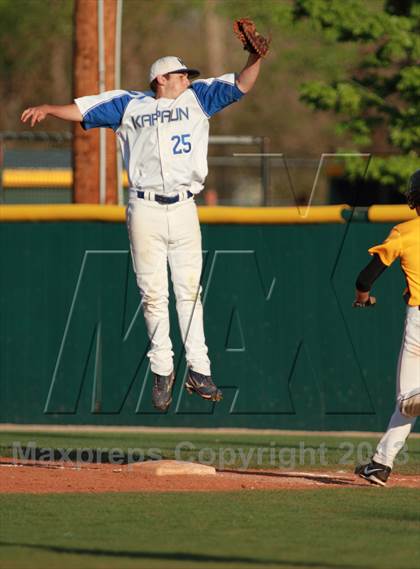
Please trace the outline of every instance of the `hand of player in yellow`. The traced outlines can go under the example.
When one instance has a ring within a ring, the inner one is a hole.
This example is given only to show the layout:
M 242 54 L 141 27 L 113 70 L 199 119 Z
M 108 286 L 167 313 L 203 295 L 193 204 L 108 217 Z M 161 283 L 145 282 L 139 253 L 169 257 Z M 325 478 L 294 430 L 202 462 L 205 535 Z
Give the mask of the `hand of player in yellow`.
M 352 307 L 356 308 L 367 307 L 375 306 L 376 302 L 376 298 L 372 296 L 368 296 L 366 300 L 359 299 L 358 295 L 354 301 L 353 300 Z

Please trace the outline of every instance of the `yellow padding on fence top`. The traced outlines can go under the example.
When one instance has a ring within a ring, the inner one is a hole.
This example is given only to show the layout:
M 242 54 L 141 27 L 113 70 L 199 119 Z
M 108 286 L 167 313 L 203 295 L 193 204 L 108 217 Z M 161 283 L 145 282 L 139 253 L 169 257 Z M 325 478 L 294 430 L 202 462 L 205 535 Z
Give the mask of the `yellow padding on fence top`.
M 6 222 L 35 221 L 98 221 L 121 222 L 125 221 L 125 209 L 123 206 L 109 205 L 103 206 L 99 205 L 81 204 L 69 204 L 67 205 L 8 205 L 0 206 L 0 221 Z
M 294 207 L 258 207 L 254 208 L 238 207 L 205 207 L 198 207 L 199 216 L 202 223 L 244 223 L 248 224 L 263 223 L 345 223 L 340 213 L 344 206 L 314 206 L 308 209 L 304 208 L 299 211 Z M 120 222 L 125 220 L 125 210 L 124 206 L 109 205 L 105 206 L 97 205 L 71 204 L 67 205 L 8 205 L 0 206 L 0 221 L 109 221 Z
M 368 218 L 370 222 L 400 222 L 407 221 L 416 217 L 416 211 L 411 209 L 406 205 L 374 205 L 369 208 L 368 213 Z
M 57 187 L 70 187 L 73 182 L 73 174 L 71 169 L 5 169 L 3 172 L 3 188 L 34 188 Z
M 317 223 L 345 223 L 341 213 L 343 209 L 350 209 L 345 205 L 335 205 L 333 206 L 312 206 L 308 208 L 306 206 L 294 207 L 231 207 L 215 206 L 199 207 L 199 215 L 200 221 L 204 223 L 233 224 L 294 224 Z
M 72 169 L 43 169 L 4 169 L 2 179 L 3 187 L 7 189 L 12 188 L 70 188 L 73 183 L 73 173 Z M 123 185 L 128 186 L 128 177 L 125 171 L 123 173 Z
M 313 206 L 309 208 L 301 208 L 300 212 L 296 207 L 274 208 L 269 207 L 253 208 L 227 207 L 210 207 L 206 206 L 198 208 L 200 221 L 204 223 L 219 224 L 295 224 L 318 223 L 344 223 L 341 213 L 342 209 L 348 206 Z M 0 221 L 97 221 L 120 222 L 125 221 L 125 207 L 109 205 L 105 206 L 97 205 L 70 204 L 68 205 L 6 205 L 0 206 Z
M 345 223 L 342 214 L 343 209 L 350 210 L 349 206 L 339 205 L 337 206 L 313 206 L 308 209 L 302 206 L 299 210 L 293 207 L 276 208 L 272 207 L 248 208 L 243 207 L 203 206 L 198 208 L 201 223 L 218 224 L 297 224 L 320 223 Z M 0 221 L 92 221 L 125 222 L 125 207 L 112 205 L 69 204 L 67 205 L 6 205 L 0 206 Z M 370 207 L 368 211 L 368 218 L 370 222 L 401 222 L 412 219 L 416 216 L 416 212 L 405 205 L 379 205 Z

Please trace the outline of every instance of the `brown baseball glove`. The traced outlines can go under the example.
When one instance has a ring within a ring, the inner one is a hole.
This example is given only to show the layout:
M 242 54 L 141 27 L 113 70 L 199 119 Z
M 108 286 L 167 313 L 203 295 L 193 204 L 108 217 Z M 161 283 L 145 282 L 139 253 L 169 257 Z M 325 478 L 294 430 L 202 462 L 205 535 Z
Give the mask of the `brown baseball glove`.
M 256 27 L 253 21 L 248 18 L 240 18 L 242 19 L 235 20 L 233 24 L 233 31 L 243 45 L 245 50 L 263 57 L 268 53 L 271 38 L 267 39 L 256 31 Z

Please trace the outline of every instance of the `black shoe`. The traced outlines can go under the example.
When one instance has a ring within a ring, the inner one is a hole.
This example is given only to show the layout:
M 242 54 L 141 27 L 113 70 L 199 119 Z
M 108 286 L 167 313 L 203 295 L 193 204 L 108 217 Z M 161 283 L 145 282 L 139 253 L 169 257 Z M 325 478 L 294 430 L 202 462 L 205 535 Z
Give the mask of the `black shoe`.
M 212 401 L 220 401 L 223 397 L 221 392 L 214 383 L 211 376 L 207 376 L 194 371 L 189 369 L 188 373 L 188 377 L 184 386 L 190 395 L 194 392 L 204 399 Z
M 155 408 L 161 411 L 166 411 L 169 407 L 172 401 L 172 391 L 174 383 L 175 378 L 174 371 L 170 375 L 166 376 L 154 374 L 154 380 L 152 392 L 152 396 L 153 404 Z
M 356 474 L 374 484 L 378 485 L 385 486 L 391 472 L 391 468 L 371 460 L 369 464 L 359 465 L 355 468 L 355 474 Z

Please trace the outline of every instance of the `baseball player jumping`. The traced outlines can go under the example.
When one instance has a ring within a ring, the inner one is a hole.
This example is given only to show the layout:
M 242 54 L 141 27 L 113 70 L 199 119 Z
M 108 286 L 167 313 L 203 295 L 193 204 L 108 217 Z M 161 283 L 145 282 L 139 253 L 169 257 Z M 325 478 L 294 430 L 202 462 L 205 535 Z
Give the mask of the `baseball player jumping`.
M 374 256 L 370 263 L 361 271 L 356 282 L 356 297 L 353 307 L 371 307 L 376 303 L 375 298 L 370 296 L 370 290 L 373 283 L 386 268 L 399 257 L 407 285 L 404 296 L 407 304 L 405 327 L 397 370 L 397 403 L 386 432 L 380 441 L 369 464 L 358 465 L 355 470 L 356 474 L 374 484 L 385 486 L 391 472 L 395 458 L 404 445 L 417 418 L 420 414 L 420 217 L 395 226 L 386 240 L 380 245 L 370 248 L 369 253 Z M 409 207 L 416 210 L 418 216 L 420 216 L 420 169 L 410 177 L 407 199 Z
M 212 380 L 208 353 L 204 333 L 200 282 L 202 267 L 201 233 L 194 198 L 203 188 L 207 172 L 207 157 L 209 120 L 213 115 L 241 98 L 253 88 L 259 74 L 261 58 L 268 50 L 268 42 L 256 31 L 253 23 L 246 19 L 235 22 L 234 31 L 250 54 L 246 63 L 239 75 L 231 73 L 205 80 L 189 81 L 200 74 L 198 70 L 189 68 L 179 57 L 169 56 L 160 58 L 151 65 L 149 80 L 151 91 L 116 90 L 76 99 L 73 104 L 62 106 L 43 105 L 26 109 L 21 118 L 23 122 L 29 121 L 32 127 L 49 115 L 66 120 L 80 122 L 83 128 L 108 127 L 115 131 L 119 139 L 129 180 L 129 201 L 127 209 L 127 224 L 134 270 L 141 297 L 150 344 L 148 355 L 154 377 L 152 396 L 154 407 L 165 412 L 171 404 L 173 386 L 175 381 L 168 309 L 168 263 L 176 299 L 177 313 L 188 365 L 187 390 L 211 401 L 219 401 L 223 395 Z

